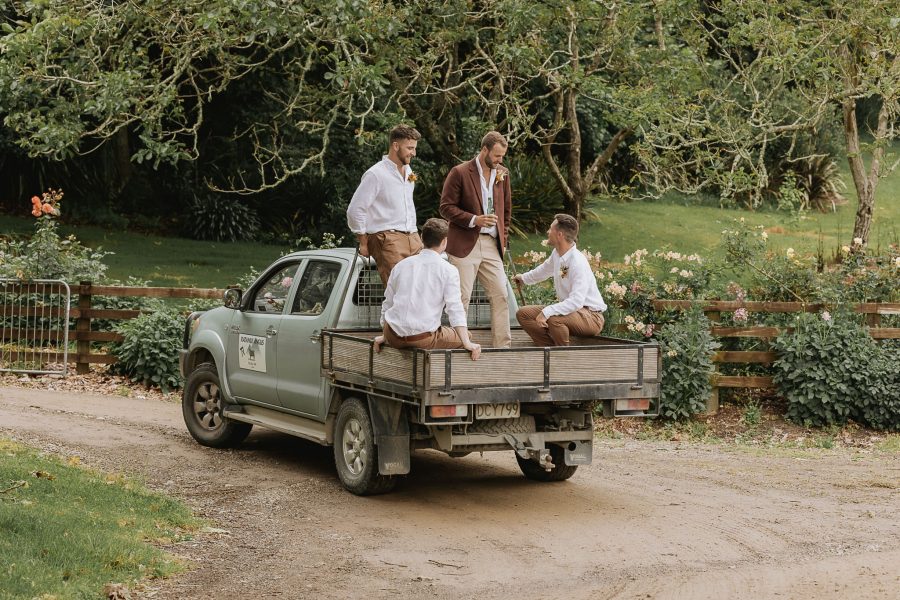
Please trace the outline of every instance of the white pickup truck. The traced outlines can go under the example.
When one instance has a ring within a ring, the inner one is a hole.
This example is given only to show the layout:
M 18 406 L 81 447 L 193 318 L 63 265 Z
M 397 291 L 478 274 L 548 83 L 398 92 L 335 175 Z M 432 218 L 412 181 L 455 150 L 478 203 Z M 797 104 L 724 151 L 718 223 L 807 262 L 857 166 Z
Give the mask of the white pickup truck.
M 524 476 L 537 481 L 559 481 L 572 477 L 578 466 L 592 462 L 593 412 L 602 409 L 603 415 L 653 415 L 658 404 L 661 360 L 658 344 L 611 338 L 574 338 L 571 347 L 537 348 L 523 330 L 513 326 L 511 349 L 484 348 L 480 360 L 472 361 L 465 350 L 400 350 L 387 347 L 374 353 L 373 339 L 378 334 L 383 287 L 372 262 L 348 248 L 297 252 L 278 259 L 247 290 L 227 289 L 224 306 L 188 317 L 180 365 L 184 377 L 183 414 L 189 432 L 201 444 L 220 448 L 241 443 L 254 424 L 333 446 L 337 473 L 346 490 L 362 495 L 388 492 L 410 469 L 410 451 L 429 448 L 455 456 L 494 450 L 513 451 Z M 468 314 L 473 339 L 484 346 L 490 342 L 489 306 L 477 286 Z M 516 311 L 515 296 L 507 286 L 512 316 Z

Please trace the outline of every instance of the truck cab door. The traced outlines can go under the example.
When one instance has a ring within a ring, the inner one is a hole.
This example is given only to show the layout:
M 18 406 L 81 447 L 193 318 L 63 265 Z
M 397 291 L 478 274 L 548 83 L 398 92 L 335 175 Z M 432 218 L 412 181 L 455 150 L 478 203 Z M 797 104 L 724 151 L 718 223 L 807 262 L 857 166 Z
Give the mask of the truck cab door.
M 340 310 L 342 285 L 338 282 L 344 281 L 340 274 L 349 268 L 348 262 L 324 257 L 310 257 L 305 264 L 289 308 L 282 320 L 277 361 L 279 401 L 284 408 L 317 419 L 324 420 L 325 413 L 324 396 L 325 383 L 320 374 L 321 329 L 331 326 Z
M 266 405 L 278 405 L 276 368 L 278 343 L 282 319 L 294 278 L 301 264 L 300 259 L 276 264 L 249 290 L 241 311 L 236 314 L 231 322 L 226 349 L 226 371 L 232 395 L 243 400 Z

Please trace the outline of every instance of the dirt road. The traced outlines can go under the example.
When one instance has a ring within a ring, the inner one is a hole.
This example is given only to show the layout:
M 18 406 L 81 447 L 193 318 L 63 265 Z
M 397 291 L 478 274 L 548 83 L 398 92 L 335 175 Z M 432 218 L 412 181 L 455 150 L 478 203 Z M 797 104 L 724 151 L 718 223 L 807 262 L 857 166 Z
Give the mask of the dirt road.
M 727 447 L 655 442 L 597 441 L 594 466 L 581 468 L 571 481 L 555 484 L 532 483 L 521 477 L 511 452 L 452 459 L 431 451 L 414 454 L 411 474 L 393 495 L 359 499 L 342 490 L 334 472 L 331 451 L 284 435 L 256 430 L 240 449 L 223 452 L 200 447 L 187 435 L 176 403 L 0 387 L 0 434 L 65 455 L 78 454 L 87 465 L 141 476 L 154 488 L 182 498 L 220 529 L 168 549 L 194 562 L 197 568 L 173 579 L 144 585 L 134 596 L 170 599 L 245 597 L 318 598 L 616 598 L 736 598 L 897 599 L 900 591 L 900 455 L 874 452 L 836 451 L 759 453 Z

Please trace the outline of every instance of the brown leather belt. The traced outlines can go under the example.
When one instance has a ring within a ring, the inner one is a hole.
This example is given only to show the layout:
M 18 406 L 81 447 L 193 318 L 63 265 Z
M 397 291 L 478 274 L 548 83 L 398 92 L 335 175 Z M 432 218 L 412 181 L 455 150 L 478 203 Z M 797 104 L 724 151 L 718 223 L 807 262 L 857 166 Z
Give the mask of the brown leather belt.
M 397 334 L 391 327 L 390 329 L 391 333 L 397 338 L 402 341 L 409 342 L 413 342 L 423 340 L 428 338 L 433 335 L 433 332 L 426 332 L 409 336 L 401 336 Z

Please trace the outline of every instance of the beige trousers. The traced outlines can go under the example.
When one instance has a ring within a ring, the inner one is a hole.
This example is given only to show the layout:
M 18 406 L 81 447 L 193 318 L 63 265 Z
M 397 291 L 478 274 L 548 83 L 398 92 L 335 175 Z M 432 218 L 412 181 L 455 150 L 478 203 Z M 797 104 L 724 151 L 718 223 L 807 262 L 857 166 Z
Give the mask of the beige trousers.
M 492 346 L 498 348 L 509 347 L 511 342 L 508 299 L 507 294 L 507 278 L 497 244 L 496 239 L 489 235 L 479 234 L 477 242 L 467 257 L 460 258 L 450 255 L 449 260 L 458 270 L 460 275 L 461 297 L 464 310 L 468 311 L 468 307 L 476 279 L 482 284 L 489 299 L 491 310 Z
M 530 336 L 536 345 L 543 347 L 550 346 L 570 346 L 570 334 L 582 337 L 600 336 L 605 321 L 602 313 L 591 311 L 584 307 L 568 315 L 560 316 L 552 316 L 547 319 L 548 328 L 543 327 L 536 322 L 536 318 L 544 306 L 529 305 L 519 309 L 516 316 L 518 321 L 522 327 Z
M 455 329 L 447 326 L 442 326 L 434 332 L 412 336 L 415 339 L 411 340 L 396 335 L 389 325 L 385 324 L 383 331 L 387 344 L 394 348 L 444 349 L 453 349 L 462 348 L 463 344 Z
M 369 254 L 375 261 L 380 276 L 385 287 L 391 271 L 395 265 L 403 259 L 419 253 L 424 248 L 418 232 L 409 233 L 393 231 L 383 231 L 367 235 L 367 246 Z

